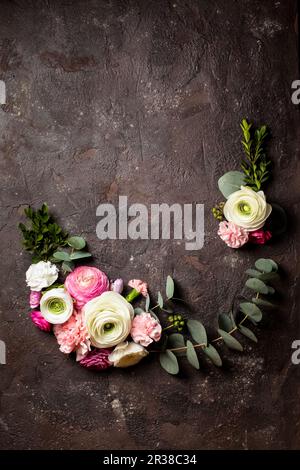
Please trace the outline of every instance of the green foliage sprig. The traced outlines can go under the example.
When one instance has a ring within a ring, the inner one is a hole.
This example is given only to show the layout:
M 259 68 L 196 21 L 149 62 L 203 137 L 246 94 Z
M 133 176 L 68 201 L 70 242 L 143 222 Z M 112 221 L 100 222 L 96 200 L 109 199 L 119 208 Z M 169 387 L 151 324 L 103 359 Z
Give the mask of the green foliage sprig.
M 200 367 L 198 356 L 198 350 L 202 351 L 205 355 L 215 366 L 222 367 L 222 359 L 215 345 L 223 343 L 230 349 L 242 352 L 243 347 L 239 339 L 236 338 L 236 334 L 243 336 L 256 343 L 258 340 L 254 332 L 248 326 L 244 326 L 246 321 L 255 326 L 263 319 L 263 310 L 275 308 L 275 305 L 268 300 L 268 296 L 275 293 L 274 287 L 268 284 L 279 279 L 278 266 L 272 259 L 258 259 L 255 263 L 255 269 L 248 269 L 246 273 L 249 277 L 245 285 L 248 290 L 252 290 L 254 294 L 249 301 L 244 301 L 240 303 L 235 316 L 231 310 L 228 314 L 223 313 L 218 316 L 218 337 L 209 340 L 205 327 L 199 320 L 189 319 L 186 324 L 187 330 L 185 334 L 177 333 L 165 334 L 165 339 L 162 343 L 162 348 L 160 352 L 160 364 L 167 372 L 174 375 L 180 371 L 178 356 L 186 356 L 187 360 L 194 368 L 199 369 Z M 167 326 L 163 331 L 168 330 Z
M 83 237 L 75 236 L 69 237 L 68 233 L 63 230 L 54 220 L 53 216 L 49 212 L 48 206 L 44 203 L 40 209 L 36 210 L 29 207 L 24 210 L 25 215 L 32 224 L 29 228 L 22 223 L 18 224 L 23 236 L 23 244 L 26 250 L 32 254 L 32 261 L 34 262 L 51 260 L 53 263 L 61 264 L 64 272 L 71 272 L 74 268 L 76 260 L 93 256 L 82 249 L 86 247 L 86 242 Z M 66 252 L 66 247 L 71 248 Z
M 245 152 L 246 158 L 247 159 L 242 162 L 241 167 L 245 175 L 244 182 L 254 190 L 259 191 L 264 183 L 269 179 L 270 175 L 269 167 L 271 163 L 271 161 L 267 159 L 264 148 L 266 139 L 268 135 L 267 127 L 264 125 L 254 131 L 252 124 L 248 123 L 246 119 L 243 119 L 241 125 L 243 136 L 242 144 Z
M 29 251 L 33 256 L 33 261 L 36 262 L 42 260 L 49 260 L 57 249 L 66 245 L 68 234 L 57 224 L 49 213 L 48 206 L 44 203 L 41 208 L 35 211 L 30 206 L 24 210 L 25 215 L 31 223 L 31 227 L 29 228 L 22 223 L 18 224 L 23 236 L 23 245 L 27 251 Z

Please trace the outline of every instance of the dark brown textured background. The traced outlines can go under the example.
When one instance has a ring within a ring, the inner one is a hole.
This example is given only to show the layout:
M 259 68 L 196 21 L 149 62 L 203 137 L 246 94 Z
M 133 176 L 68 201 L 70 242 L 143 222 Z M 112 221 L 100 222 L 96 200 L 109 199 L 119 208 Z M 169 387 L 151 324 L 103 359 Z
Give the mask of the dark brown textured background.
M 0 338 L 6 342 L 8 351 L 7 365 L 0 367 L 0 447 L 12 449 L 80 449 L 297 448 L 300 444 L 299 413 L 299 367 L 291 365 L 291 342 L 299 337 L 299 238 L 298 233 L 300 184 L 299 108 L 291 103 L 291 83 L 299 77 L 296 30 L 296 0 L 180 0 L 42 1 L 0 1 L 0 77 L 7 85 L 7 104 L 0 109 L 1 249 L 1 271 Z M 113 278 L 120 275 L 126 280 L 136 277 L 148 280 L 154 292 L 163 285 L 166 274 L 173 274 L 185 298 L 189 300 L 191 313 L 215 330 L 217 314 L 229 308 L 232 298 L 243 287 L 243 273 L 258 256 L 272 257 L 283 266 L 280 307 L 266 327 L 258 330 L 259 345 L 247 344 L 244 355 L 225 352 L 225 370 L 216 370 L 203 359 L 199 373 L 186 366 L 181 377 L 169 377 L 152 358 L 129 370 L 113 370 L 107 373 L 90 373 L 59 352 L 56 341 L 33 327 L 28 317 L 27 289 L 23 280 L 31 258 L 21 250 L 17 225 L 27 204 L 38 206 L 46 200 L 51 209 L 69 231 L 86 235 L 96 263 Z M 268 198 L 285 206 L 290 218 L 290 233 L 266 247 L 231 251 L 218 239 L 210 208 L 220 197 L 216 181 L 225 171 L 238 168 L 241 157 L 239 122 L 243 117 L 270 125 L 273 136 L 268 152 L 274 163 L 274 180 L 268 189 Z M 172 241 L 100 242 L 95 235 L 97 205 L 102 202 L 116 202 L 119 195 L 128 195 L 130 202 L 157 203 L 205 203 L 205 246 L 201 251 L 189 252 Z

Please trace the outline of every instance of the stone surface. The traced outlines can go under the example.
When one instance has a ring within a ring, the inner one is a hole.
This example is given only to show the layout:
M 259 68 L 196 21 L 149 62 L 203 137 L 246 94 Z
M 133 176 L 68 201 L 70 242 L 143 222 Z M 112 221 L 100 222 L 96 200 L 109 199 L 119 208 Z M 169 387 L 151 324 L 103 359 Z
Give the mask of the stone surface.
M 298 448 L 300 443 L 299 367 L 291 364 L 291 342 L 299 337 L 299 212 L 300 190 L 299 108 L 291 103 L 291 83 L 299 77 L 296 31 L 296 1 L 245 0 L 129 1 L 1 1 L 0 78 L 6 82 L 8 103 L 0 108 L 1 249 L 1 272 L 0 337 L 7 345 L 7 366 L 0 365 L 0 447 L 12 449 L 125 449 Z M 224 352 L 226 367 L 218 371 L 202 359 L 199 373 L 186 366 L 181 376 L 174 378 L 163 372 L 153 357 L 135 368 L 99 374 L 87 371 L 59 352 L 55 339 L 35 329 L 28 318 L 27 291 L 23 278 L 31 258 L 22 252 L 17 225 L 27 204 L 38 206 L 45 200 L 69 232 L 84 233 L 95 256 L 94 262 L 113 277 L 148 279 L 154 293 L 161 287 L 168 272 L 173 275 L 190 307 L 190 314 L 203 320 L 213 334 L 218 313 L 229 308 L 233 297 L 243 287 L 243 272 L 261 255 L 275 259 L 283 266 L 284 280 L 281 289 L 280 310 L 274 313 L 269 325 L 258 330 L 259 344 L 253 346 L 246 342 L 245 355 Z M 268 190 L 269 199 L 281 203 L 290 215 L 289 233 L 264 249 L 229 250 L 218 238 L 210 209 L 219 198 L 217 179 L 227 170 L 238 168 L 241 157 L 239 122 L 243 117 L 270 125 L 273 136 L 269 149 L 274 165 L 274 180 Z M 102 202 L 117 202 L 119 195 L 127 195 L 130 202 L 157 203 L 205 203 L 205 246 L 201 251 L 189 252 L 180 244 L 170 241 L 99 241 L 96 236 L 96 206 Z

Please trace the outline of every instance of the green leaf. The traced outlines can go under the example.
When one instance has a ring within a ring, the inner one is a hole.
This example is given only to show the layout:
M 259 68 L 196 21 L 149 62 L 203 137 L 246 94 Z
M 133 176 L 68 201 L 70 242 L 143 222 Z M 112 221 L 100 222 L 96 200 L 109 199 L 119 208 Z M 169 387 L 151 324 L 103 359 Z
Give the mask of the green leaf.
M 198 369 L 200 368 L 199 361 L 197 355 L 197 354 L 193 345 L 190 341 L 188 339 L 186 344 L 187 346 L 187 358 L 189 362 L 194 368 Z
M 68 245 L 77 250 L 81 250 L 82 249 L 86 246 L 86 242 L 84 239 L 84 238 L 78 236 L 74 236 L 67 239 L 67 241 Z
M 275 294 L 275 289 L 273 287 L 269 286 L 267 286 L 268 290 L 268 292 L 267 293 L 271 295 Z
M 249 302 L 243 302 L 245 303 L 241 303 L 239 307 L 241 311 L 242 312 L 246 315 L 247 315 L 253 320 L 256 322 L 257 322 L 261 321 L 262 317 L 262 313 L 258 306 L 253 303 Z
M 258 259 L 255 263 L 255 267 L 260 271 L 264 273 L 271 273 L 273 270 L 273 263 L 268 259 L 260 258 L 262 259 Z
M 66 261 L 65 260 L 62 264 L 62 268 L 64 272 L 72 272 L 74 268 L 74 263 Z
M 160 321 L 157 315 L 151 310 L 149 310 L 149 312 L 154 319 L 160 324 Z
M 134 309 L 134 313 L 135 315 L 139 315 L 145 312 L 144 311 L 142 308 L 138 307 Z
M 174 293 L 174 282 L 171 276 L 169 275 L 167 276 L 166 287 L 166 295 L 168 299 L 171 299 L 173 297 Z
M 161 353 L 159 357 L 161 366 L 170 374 L 174 375 L 178 374 L 179 370 L 179 368 L 178 361 L 175 355 L 172 351 L 166 350 L 166 352 L 162 353 Z
M 276 305 L 275 305 L 270 302 L 265 300 L 266 299 L 258 298 L 252 298 L 252 302 L 257 305 L 260 306 L 267 308 L 276 308 Z
M 187 327 L 193 339 L 198 343 L 202 344 L 207 345 L 207 336 L 205 328 L 201 322 L 197 320 L 195 320 L 189 319 L 187 323 Z
M 147 312 L 149 311 L 150 303 L 150 298 L 149 294 L 147 294 L 146 299 L 145 307 L 145 311 Z
M 221 329 L 218 329 L 218 332 L 223 339 L 224 343 L 231 349 L 239 351 L 243 351 L 243 348 L 241 344 L 232 336 L 227 332 Z
M 240 333 L 242 334 L 249 339 L 257 343 L 258 341 L 257 337 L 255 335 L 251 330 L 247 328 L 242 325 L 240 325 L 239 328 Z
M 249 269 L 246 271 L 246 275 L 247 274 L 252 277 L 255 278 L 261 278 L 259 277 L 263 274 L 261 272 L 253 269 Z
M 222 366 L 222 360 L 217 350 L 210 344 L 207 347 L 203 348 L 203 351 L 207 356 L 213 363 L 215 366 L 220 367 Z
M 70 253 L 70 258 L 71 260 L 75 260 L 85 258 L 91 257 L 92 256 L 91 253 L 80 251 L 76 251 L 78 252 L 75 252 L 71 254 Z
M 229 315 L 225 314 L 220 314 L 218 318 L 219 327 L 223 330 L 227 332 L 231 331 L 234 327 L 232 320 Z
M 175 333 L 168 335 L 168 347 L 173 348 L 181 348 L 185 347 L 185 343 L 183 335 L 182 335 L 178 333 Z
M 236 171 L 231 171 L 226 173 L 218 180 L 218 185 L 219 189 L 223 195 L 227 200 L 231 193 L 233 193 L 241 189 L 241 186 L 245 184 L 244 179 L 244 175 L 242 172 Z
M 62 251 L 58 251 L 54 253 L 53 254 L 53 258 L 60 261 L 70 261 L 71 259 L 69 253 Z
M 162 309 L 164 304 L 163 298 L 160 291 L 159 293 L 158 291 L 158 298 L 157 302 L 160 308 Z
M 269 273 L 261 273 L 259 278 L 260 280 L 269 282 L 270 281 L 278 281 L 280 278 L 279 274 L 276 272 L 273 272 Z
M 251 278 L 246 281 L 246 285 L 248 288 L 253 290 L 262 294 L 268 294 L 268 286 L 262 281 L 258 279 L 255 278 Z

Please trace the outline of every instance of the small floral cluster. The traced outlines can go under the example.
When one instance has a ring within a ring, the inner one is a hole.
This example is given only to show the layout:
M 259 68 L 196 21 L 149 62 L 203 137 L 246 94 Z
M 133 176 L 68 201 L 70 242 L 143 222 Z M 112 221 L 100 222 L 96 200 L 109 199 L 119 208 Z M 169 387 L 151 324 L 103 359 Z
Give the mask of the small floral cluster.
M 270 231 L 262 229 L 272 210 L 272 206 L 266 202 L 265 195 L 263 191 L 256 192 L 250 188 L 245 186 L 241 186 L 241 190 L 231 193 L 223 207 L 223 214 L 226 220 L 220 221 L 219 225 L 218 234 L 223 241 L 231 248 L 239 248 L 248 242 L 256 244 L 265 244 L 272 236 Z
M 265 140 L 268 133 L 266 125 L 254 131 L 251 124 L 244 119 L 241 124 L 241 128 L 243 133 L 243 140 L 242 142 L 246 158 L 241 164 L 242 171 L 230 171 L 224 174 L 218 181 L 218 186 L 226 201 L 218 203 L 212 210 L 214 216 L 219 222 L 218 234 L 223 241 L 231 248 L 239 248 L 248 243 L 263 245 L 271 239 L 274 234 L 270 226 L 266 229 L 266 223 L 270 216 L 273 208 L 271 204 L 267 203 L 265 194 L 261 187 L 270 178 L 270 172 L 269 168 L 271 163 L 266 157 L 264 147 Z M 277 226 L 281 225 L 283 232 L 286 219 L 283 209 L 277 205 L 277 214 L 272 218 L 277 218 L 281 217 L 281 221 L 277 220 Z M 280 215 L 278 213 L 279 207 Z
M 136 364 L 144 357 L 148 355 L 147 347 L 152 343 L 161 340 L 162 328 L 157 316 L 153 317 L 149 312 L 142 311 L 135 315 L 131 302 L 141 295 L 145 297 L 148 295 L 147 284 L 139 280 L 132 280 L 127 283 L 131 289 L 126 297 L 122 295 L 124 286 L 121 278 L 111 283 L 105 273 L 95 267 L 85 266 L 79 266 L 66 277 L 64 284 L 55 284 L 58 278 L 59 272 L 57 266 L 49 261 L 40 261 L 30 266 L 26 273 L 27 286 L 31 289 L 29 302 L 32 310 L 31 318 L 35 325 L 42 330 L 48 332 L 53 331 L 59 345 L 60 351 L 66 354 L 75 353 L 76 359 L 82 366 L 96 370 L 103 370 L 112 366 L 117 367 L 128 367 Z

